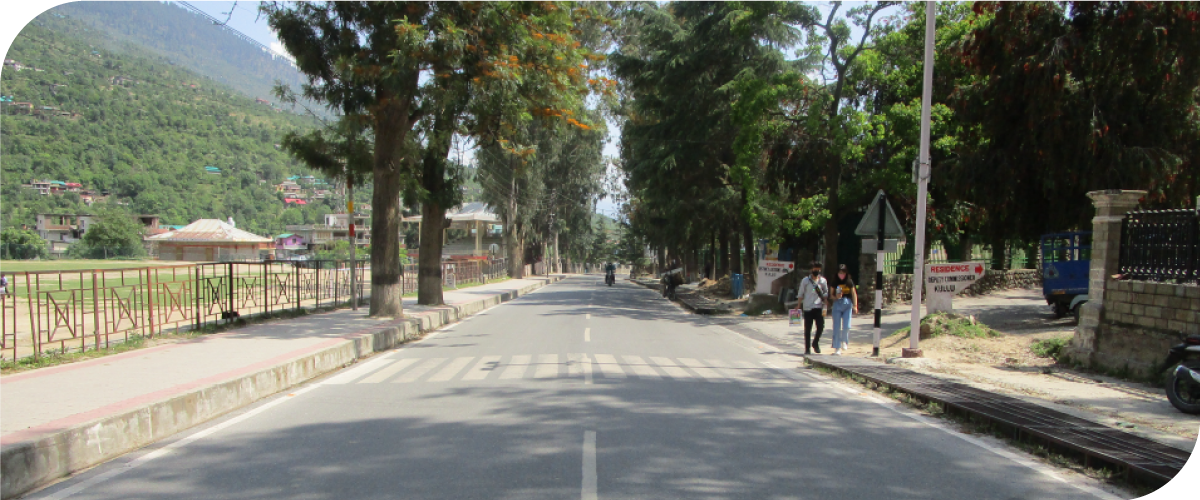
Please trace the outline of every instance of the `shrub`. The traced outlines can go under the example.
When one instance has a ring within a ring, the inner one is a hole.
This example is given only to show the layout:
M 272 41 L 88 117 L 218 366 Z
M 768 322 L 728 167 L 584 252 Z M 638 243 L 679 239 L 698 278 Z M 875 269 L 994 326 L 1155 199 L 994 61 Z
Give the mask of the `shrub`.
M 1072 337 L 1065 337 L 1049 338 L 1035 342 L 1031 347 L 1032 352 L 1041 357 L 1052 358 L 1057 361 L 1063 353 L 1064 349 Z

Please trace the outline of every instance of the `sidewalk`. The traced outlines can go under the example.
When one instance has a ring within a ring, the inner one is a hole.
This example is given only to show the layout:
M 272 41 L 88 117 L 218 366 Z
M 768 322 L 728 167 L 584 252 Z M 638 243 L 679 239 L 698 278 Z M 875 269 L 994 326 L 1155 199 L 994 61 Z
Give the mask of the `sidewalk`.
M 365 306 L 358 311 L 342 310 L 248 326 L 224 333 L 68 364 L 0 377 L 3 403 L 0 407 L 0 446 L 2 450 L 2 483 L 0 498 L 7 499 L 70 473 L 114 457 L 371 355 L 424 335 L 428 331 L 565 278 L 556 276 L 499 282 L 444 293 L 445 307 L 417 306 L 415 298 L 404 298 L 405 319 L 369 319 Z
M 1200 416 L 1183 414 L 1170 405 L 1162 388 L 1101 375 L 1076 371 L 1056 364 L 1053 359 L 1037 357 L 1027 348 L 1036 341 L 1073 335 L 1074 323 L 1072 318 L 1055 318 L 1037 290 L 1013 289 L 975 297 L 957 297 L 954 302 L 955 312 L 974 316 L 981 322 L 1005 334 L 1002 338 L 969 340 L 943 337 L 921 341 L 926 357 L 914 362 L 903 360 L 906 368 L 994 393 L 1020 398 L 1051 409 L 1089 420 L 1190 452 L 1196 445 Z M 804 353 L 803 328 L 789 325 L 786 317 L 780 315 L 742 316 L 735 310 L 733 316 L 713 317 L 712 321 L 730 329 L 793 353 Z M 886 339 L 898 329 L 910 326 L 911 304 L 897 304 L 884 308 L 881 320 L 881 358 L 899 358 L 901 349 L 908 346 L 907 336 L 899 342 Z M 845 358 L 868 358 L 873 350 L 873 310 L 861 310 L 853 317 L 849 334 L 850 345 Z M 827 317 L 821 346 L 824 353 L 830 353 L 831 321 Z M 690 309 L 697 309 L 681 296 L 680 302 Z M 657 283 L 636 281 L 653 289 Z

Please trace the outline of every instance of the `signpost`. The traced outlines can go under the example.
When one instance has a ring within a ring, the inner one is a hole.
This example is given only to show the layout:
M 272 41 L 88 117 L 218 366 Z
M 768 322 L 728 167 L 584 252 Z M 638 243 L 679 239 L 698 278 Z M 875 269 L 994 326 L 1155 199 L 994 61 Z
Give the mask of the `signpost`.
M 795 264 L 789 261 L 772 261 L 764 260 L 759 262 L 757 269 L 756 288 L 755 293 L 760 294 L 771 294 L 771 286 L 772 282 L 794 270 Z
M 941 312 L 953 312 L 952 299 L 954 295 L 961 293 L 983 276 L 985 270 L 981 262 L 964 262 L 948 264 L 933 264 L 926 266 L 924 280 L 926 295 L 926 313 Z
M 886 239 L 889 237 L 902 238 L 904 234 L 903 229 L 883 190 L 880 190 L 856 229 L 855 234 L 861 236 L 874 236 L 876 256 L 875 301 L 873 343 L 873 356 L 879 356 L 881 337 L 881 324 L 883 293 L 883 286 L 884 256 L 888 251 L 895 252 L 897 247 L 894 240 Z

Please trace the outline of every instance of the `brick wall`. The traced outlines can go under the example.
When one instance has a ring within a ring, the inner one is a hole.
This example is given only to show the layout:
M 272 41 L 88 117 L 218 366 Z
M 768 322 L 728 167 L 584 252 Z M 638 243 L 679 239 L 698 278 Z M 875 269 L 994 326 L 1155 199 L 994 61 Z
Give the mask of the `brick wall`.
M 1072 361 L 1101 369 L 1124 371 L 1139 377 L 1156 377 L 1168 349 L 1179 343 L 1184 335 L 1200 334 L 1200 286 L 1159 283 L 1127 280 L 1121 281 L 1109 279 L 1106 284 L 1106 291 L 1103 301 L 1103 312 L 1086 351 L 1069 352 Z
M 1200 334 L 1200 286 L 1110 279 L 1107 285 L 1108 291 L 1104 300 L 1104 315 L 1103 322 L 1114 323 L 1177 334 Z

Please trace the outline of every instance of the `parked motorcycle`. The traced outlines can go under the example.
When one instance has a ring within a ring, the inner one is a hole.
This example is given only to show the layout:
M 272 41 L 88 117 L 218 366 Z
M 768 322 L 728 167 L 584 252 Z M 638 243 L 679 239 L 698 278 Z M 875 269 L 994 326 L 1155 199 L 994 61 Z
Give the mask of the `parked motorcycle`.
M 1167 383 L 1166 390 L 1168 398 L 1173 406 L 1183 412 L 1193 414 L 1200 414 L 1200 335 L 1194 335 L 1186 338 L 1184 342 L 1170 349 L 1165 367 L 1175 366 Z

